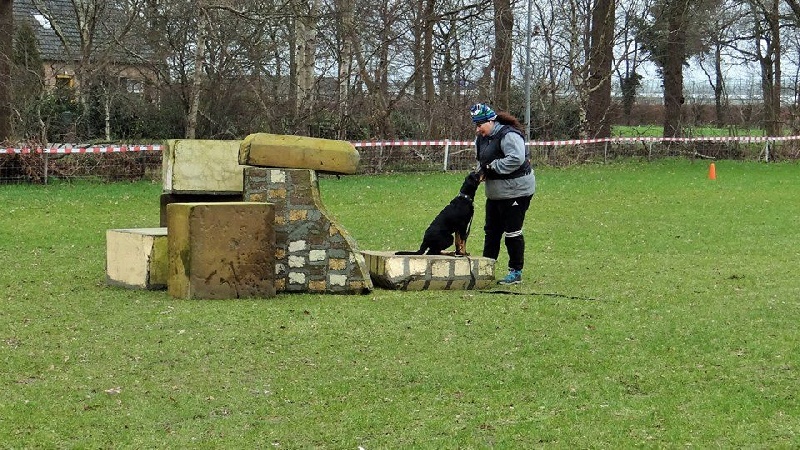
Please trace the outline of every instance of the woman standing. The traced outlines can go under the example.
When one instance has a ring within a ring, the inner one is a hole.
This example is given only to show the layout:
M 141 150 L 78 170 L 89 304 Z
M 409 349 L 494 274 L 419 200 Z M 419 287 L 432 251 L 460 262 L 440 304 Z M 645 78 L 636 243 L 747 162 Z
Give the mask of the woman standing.
M 485 210 L 485 235 L 483 256 L 497 260 L 499 256 L 501 241 L 505 234 L 505 245 L 509 256 L 508 273 L 499 283 L 505 285 L 521 283 L 524 263 L 525 244 L 523 234 L 523 222 L 536 188 L 535 174 L 529 160 L 519 120 L 505 112 L 496 113 L 489 105 L 479 103 L 472 106 L 470 111 L 472 120 L 476 127 L 476 146 L 479 169 L 483 171 L 485 178 L 486 205 Z

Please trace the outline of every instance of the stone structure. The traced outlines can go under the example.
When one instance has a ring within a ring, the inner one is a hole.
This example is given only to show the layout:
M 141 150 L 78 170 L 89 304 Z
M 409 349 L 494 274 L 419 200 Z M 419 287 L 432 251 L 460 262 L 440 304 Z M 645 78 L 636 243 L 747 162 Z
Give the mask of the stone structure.
M 464 257 L 417 255 L 396 255 L 392 252 L 364 251 L 363 253 L 373 281 L 376 286 L 387 289 L 406 290 L 450 290 L 483 289 L 488 287 L 494 283 L 494 268 L 495 260 L 489 258 L 468 256 Z
M 275 235 L 276 239 L 275 268 L 275 286 L 277 291 L 296 292 L 339 293 L 365 293 L 372 289 L 372 283 L 363 256 L 350 236 L 326 211 L 321 201 L 316 173 L 312 170 L 247 167 L 244 172 L 244 190 L 243 197 L 245 201 L 268 202 L 275 205 Z
M 120 229 L 106 230 L 106 279 L 108 284 L 130 288 L 156 290 L 165 289 L 167 285 L 168 273 L 167 248 L 167 228 L 139 228 L 135 229 Z
M 253 202 L 218 202 L 214 203 L 172 203 L 167 206 L 168 226 L 168 252 L 169 264 L 168 291 L 174 298 L 191 299 L 224 299 L 254 297 L 271 297 L 275 295 L 274 277 L 275 257 L 275 210 L 272 204 Z

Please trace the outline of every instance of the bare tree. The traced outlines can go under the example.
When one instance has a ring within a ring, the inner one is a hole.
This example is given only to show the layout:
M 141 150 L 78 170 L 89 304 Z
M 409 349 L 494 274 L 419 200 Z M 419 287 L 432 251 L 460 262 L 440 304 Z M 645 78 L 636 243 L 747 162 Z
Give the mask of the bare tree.
M 648 7 L 634 0 L 621 2 L 621 11 L 619 15 L 619 31 L 618 44 L 620 51 L 620 62 L 615 68 L 620 87 L 623 116 L 626 124 L 630 125 L 633 106 L 643 77 L 639 72 L 643 62 L 643 58 L 640 49 L 640 43 L 636 34 L 636 24 L 641 22 Z
M 800 21 L 800 0 L 784 0 L 785 2 L 790 8 L 795 18 L 795 20 Z
M 12 111 L 11 102 L 11 63 L 13 51 L 13 0 L 0 0 L 0 142 L 6 141 L 11 138 L 12 130 L 12 124 L 11 115 Z
M 688 13 L 688 0 L 670 0 L 665 7 L 665 19 L 667 23 L 667 32 L 661 68 L 663 76 L 664 90 L 664 118 L 663 133 L 664 137 L 682 137 L 682 106 L 685 101 L 683 93 L 683 66 L 688 58 L 686 44 Z
M 317 27 L 319 4 L 319 0 L 299 0 L 294 3 L 295 20 L 294 25 L 294 40 L 295 44 L 294 53 L 295 69 L 292 84 L 296 86 L 295 92 L 297 96 L 293 100 L 295 106 L 294 115 L 294 132 L 303 135 L 308 135 L 308 122 L 314 107 L 315 64 L 316 58 L 317 34 Z
M 511 6 L 511 0 L 494 0 L 494 15 L 495 45 L 493 51 L 492 63 L 491 63 L 494 73 L 494 79 L 493 100 L 496 106 L 501 109 L 508 110 L 510 103 L 509 98 L 511 86 L 512 53 L 514 16 Z
M 755 20 L 753 24 L 755 41 L 754 46 L 756 59 L 761 69 L 761 84 L 764 107 L 764 128 L 768 136 L 780 136 L 782 127 L 781 118 L 781 35 L 780 28 L 781 24 L 780 7 L 779 0 L 751 0 Z
M 390 118 L 398 103 L 405 98 L 408 90 L 413 84 L 414 76 L 407 54 L 408 49 L 398 45 L 399 38 L 405 35 L 408 29 L 408 24 L 402 20 L 405 5 L 386 0 L 378 4 L 362 3 L 358 5 L 356 15 L 359 19 L 358 27 L 362 32 L 353 41 L 354 54 L 357 64 L 358 74 L 365 90 L 363 104 L 368 115 L 365 119 L 366 124 L 378 135 L 389 137 L 395 135 L 395 128 Z M 375 35 L 367 35 L 364 30 L 373 30 Z
M 347 124 L 349 123 L 351 98 L 351 77 L 353 69 L 353 45 L 352 41 L 354 34 L 354 15 L 353 0 L 337 0 L 336 12 L 339 20 L 337 31 L 339 38 L 339 56 L 337 60 L 338 67 L 337 94 L 338 111 L 337 136 L 340 139 L 347 139 Z
M 718 126 L 724 126 L 728 121 L 728 109 L 729 103 L 727 94 L 725 74 L 725 57 L 735 58 L 738 47 L 753 40 L 751 30 L 752 17 L 745 0 L 726 0 L 718 14 L 714 14 L 701 24 L 702 34 L 707 37 L 707 50 L 697 56 L 697 60 L 701 69 L 705 74 L 709 85 L 714 92 L 715 112 L 715 119 Z
M 194 7 L 197 30 L 195 35 L 194 50 L 194 69 L 192 77 L 192 87 L 189 102 L 189 108 L 187 116 L 185 138 L 190 139 L 195 139 L 197 132 L 197 123 L 200 104 L 200 100 L 204 77 L 202 69 L 205 61 L 206 45 L 206 37 L 209 25 L 208 11 L 204 0 L 196 0 Z
M 534 115 L 540 116 L 540 124 L 532 130 L 532 134 L 549 139 L 564 134 L 565 130 L 556 123 L 564 115 L 560 110 L 561 99 L 558 92 L 568 91 L 573 78 L 570 61 L 575 61 L 572 43 L 576 34 L 574 23 L 574 3 L 551 0 L 544 0 L 534 2 L 536 24 L 531 32 L 538 38 L 539 44 L 533 50 L 532 59 L 538 62 L 534 67 L 532 106 Z
M 611 133 L 611 124 L 609 118 L 609 111 L 611 104 L 611 79 L 612 75 L 616 4 L 614 0 L 598 0 L 594 3 L 591 15 L 591 35 L 589 63 L 589 78 L 588 82 L 589 96 L 587 108 L 587 130 L 590 137 L 609 137 Z
M 659 0 L 652 6 L 650 20 L 640 25 L 639 35 L 644 47 L 659 68 L 663 79 L 664 93 L 664 137 L 679 137 L 683 135 L 683 105 L 685 101 L 683 90 L 683 67 L 691 56 L 701 52 L 704 44 L 698 25 L 718 8 L 719 0 Z

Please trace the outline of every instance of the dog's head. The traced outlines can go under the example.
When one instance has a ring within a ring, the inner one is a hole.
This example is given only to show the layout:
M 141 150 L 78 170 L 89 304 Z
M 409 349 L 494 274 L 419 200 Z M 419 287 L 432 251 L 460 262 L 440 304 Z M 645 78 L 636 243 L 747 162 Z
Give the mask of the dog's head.
M 473 199 L 476 193 L 477 189 L 479 185 L 482 180 L 482 172 L 470 172 L 465 178 L 460 190 L 460 194 L 467 196 L 471 199 Z

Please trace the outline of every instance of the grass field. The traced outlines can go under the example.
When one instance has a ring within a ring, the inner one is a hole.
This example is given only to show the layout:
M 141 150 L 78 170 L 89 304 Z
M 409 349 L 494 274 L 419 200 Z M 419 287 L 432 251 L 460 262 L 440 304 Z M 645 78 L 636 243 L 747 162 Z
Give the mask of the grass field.
M 724 128 L 707 126 L 698 126 L 696 127 L 686 127 L 683 131 L 684 137 L 734 136 L 765 136 L 764 128 L 752 128 L 733 126 Z M 649 125 L 631 126 L 617 125 L 612 127 L 612 136 L 631 137 L 663 137 L 663 126 L 657 125 Z M 787 135 L 791 134 L 791 130 L 786 130 Z
M 5 448 L 497 448 L 578 448 L 693 447 L 797 448 L 800 444 L 800 236 L 799 165 L 717 161 L 717 181 L 707 180 L 707 163 L 671 160 L 657 162 L 536 169 L 539 186 L 525 225 L 527 252 L 523 284 L 500 292 L 400 292 L 376 290 L 365 296 L 283 295 L 268 300 L 176 301 L 163 292 L 131 291 L 104 285 L 105 229 L 157 226 L 160 185 L 151 183 L 23 185 L 0 186 L 0 383 L 0 447 Z M 413 249 L 433 216 L 457 192 L 463 173 L 321 177 L 321 193 L 329 213 L 338 218 L 363 249 Z M 480 196 L 469 250 L 478 253 L 482 243 L 482 200 Z M 498 262 L 498 277 L 504 273 L 505 255 Z

